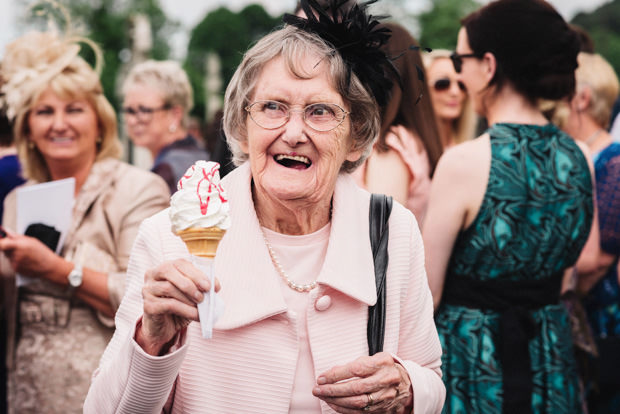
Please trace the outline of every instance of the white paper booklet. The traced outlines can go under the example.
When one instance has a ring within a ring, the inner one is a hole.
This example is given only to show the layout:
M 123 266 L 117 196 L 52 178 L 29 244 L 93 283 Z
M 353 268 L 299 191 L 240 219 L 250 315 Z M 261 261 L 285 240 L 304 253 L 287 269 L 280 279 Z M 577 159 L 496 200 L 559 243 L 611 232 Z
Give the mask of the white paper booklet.
M 71 224 L 74 203 L 75 181 L 74 177 L 60 180 L 17 188 L 17 215 L 16 232 L 23 235 L 30 224 L 41 223 L 53 227 L 61 233 L 55 252 L 59 253 L 64 243 L 65 238 Z M 18 286 L 27 284 L 30 278 L 18 274 L 16 280 Z

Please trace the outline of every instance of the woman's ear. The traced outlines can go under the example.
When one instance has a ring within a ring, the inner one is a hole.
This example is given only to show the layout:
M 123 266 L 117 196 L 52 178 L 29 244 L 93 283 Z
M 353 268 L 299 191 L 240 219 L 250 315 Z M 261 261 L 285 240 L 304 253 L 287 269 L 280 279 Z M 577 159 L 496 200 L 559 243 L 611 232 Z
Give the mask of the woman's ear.
M 494 78 L 497 68 L 497 61 L 494 55 L 490 52 L 486 52 L 482 57 L 483 67 L 483 73 L 485 77 L 487 84 Z
M 586 85 L 578 88 L 576 93 L 573 99 L 573 103 L 574 107 L 577 112 L 582 112 L 586 111 L 589 107 L 591 103 L 592 99 L 592 91 L 590 87 Z
M 172 106 L 169 111 L 173 115 L 174 119 L 178 121 L 179 124 L 181 124 L 181 120 L 183 119 L 184 113 L 182 107 L 178 105 L 174 105 L 176 106 Z
M 247 137 L 245 140 L 240 140 L 239 142 L 239 146 L 241 149 L 245 154 L 249 154 L 249 145 Z
M 348 154 L 346 158 L 347 161 L 354 162 L 358 161 L 361 158 L 362 154 L 362 150 L 351 150 Z

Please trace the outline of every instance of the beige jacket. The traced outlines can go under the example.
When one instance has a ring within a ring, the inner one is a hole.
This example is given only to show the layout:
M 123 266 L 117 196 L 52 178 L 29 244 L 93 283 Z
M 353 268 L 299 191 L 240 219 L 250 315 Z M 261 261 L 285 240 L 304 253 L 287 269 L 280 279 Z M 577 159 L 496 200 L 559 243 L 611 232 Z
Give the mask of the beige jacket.
M 42 410 L 51 409 L 47 397 L 59 399 L 61 395 L 72 394 L 66 390 L 54 390 L 56 382 L 59 388 L 66 386 L 61 379 L 67 375 L 73 384 L 79 383 L 73 400 L 63 407 L 68 412 L 79 411 L 89 383 L 91 360 L 94 368 L 112 332 L 113 321 L 96 314 L 83 303 L 72 298 L 66 287 L 56 285 L 45 280 L 37 280 L 21 290 L 18 305 L 14 273 L 4 255 L 0 254 L 0 264 L 4 285 L 4 302 L 8 325 L 7 362 L 10 371 L 9 398 L 12 410 L 24 401 L 10 401 L 19 393 L 19 400 L 31 398 Z M 108 274 L 108 286 L 112 308 L 117 309 L 124 294 L 125 275 L 132 246 L 142 220 L 169 206 L 169 191 L 165 183 L 159 176 L 114 159 L 105 159 L 94 164 L 75 201 L 72 223 L 60 254 L 69 260 Z M 16 226 L 16 190 L 5 199 L 3 225 L 13 231 Z M 91 338 L 76 338 L 76 332 L 85 332 L 91 329 L 89 336 L 101 336 L 99 342 L 86 350 L 84 345 L 76 352 L 76 345 Z M 46 349 L 28 353 L 26 338 L 45 341 Z M 54 367 L 37 367 L 37 358 L 45 359 L 55 361 Z M 66 368 L 82 364 L 84 377 L 80 382 L 74 380 L 83 374 Z M 14 335 L 19 324 L 21 336 L 18 341 Z M 22 377 L 42 370 L 48 372 L 38 372 L 35 378 Z M 24 185 L 37 184 L 31 181 Z

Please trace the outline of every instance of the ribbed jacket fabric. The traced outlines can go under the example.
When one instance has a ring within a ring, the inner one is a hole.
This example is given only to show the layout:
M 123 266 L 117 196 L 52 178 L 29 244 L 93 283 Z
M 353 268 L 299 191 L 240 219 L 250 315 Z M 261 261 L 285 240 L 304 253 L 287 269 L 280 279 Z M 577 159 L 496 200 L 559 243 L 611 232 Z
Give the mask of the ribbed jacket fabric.
M 142 224 L 129 264 L 127 293 L 116 315 L 116 331 L 96 372 L 84 407 L 85 413 L 288 413 L 298 352 L 297 316 L 288 310 L 280 289 L 280 280 L 267 251 L 252 202 L 250 169 L 247 163 L 225 177 L 223 183 L 230 200 L 232 225 L 220 244 L 214 264 L 215 274 L 223 285 L 220 293 L 225 303 L 225 312 L 216 324 L 213 338 L 207 341 L 201 337 L 199 323 L 191 323 L 178 348 L 161 358 L 147 355 L 134 340 L 135 327 L 142 314 L 141 290 L 145 271 L 165 261 L 189 257 L 182 240 L 171 232 L 167 209 L 148 219 Z M 317 279 L 318 287 L 311 291 L 307 314 L 308 333 L 316 376 L 334 366 L 348 363 L 369 352 L 366 339 L 367 307 L 377 302 L 368 227 L 369 193 L 357 187 L 348 175 L 341 175 L 337 181 L 333 201 L 332 227 L 324 265 Z M 415 414 L 440 412 L 445 396 L 440 367 L 441 348 L 433 320 L 432 300 L 425 273 L 422 239 L 414 216 L 400 204 L 395 204 L 390 221 L 389 264 L 387 275 L 387 318 L 384 350 L 393 354 L 407 370 L 411 378 L 414 392 L 414 410 Z M 314 305 L 317 299 L 326 295 L 331 296 L 331 306 L 320 311 Z M 321 402 L 322 413 L 334 413 L 330 407 Z

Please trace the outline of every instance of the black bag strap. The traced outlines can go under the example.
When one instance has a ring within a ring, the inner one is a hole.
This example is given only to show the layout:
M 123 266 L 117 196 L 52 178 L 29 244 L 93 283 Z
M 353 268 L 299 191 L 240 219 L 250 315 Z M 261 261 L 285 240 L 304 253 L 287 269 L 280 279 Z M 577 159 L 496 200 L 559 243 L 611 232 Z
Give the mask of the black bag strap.
M 373 255 L 377 296 L 377 301 L 375 305 L 369 307 L 367 333 L 369 352 L 371 356 L 383 350 L 385 327 L 386 299 L 386 272 L 388 264 L 388 250 L 387 252 L 389 232 L 388 222 L 392 207 L 392 197 L 386 196 L 382 194 L 372 194 L 370 200 L 369 221 L 371 246 Z

